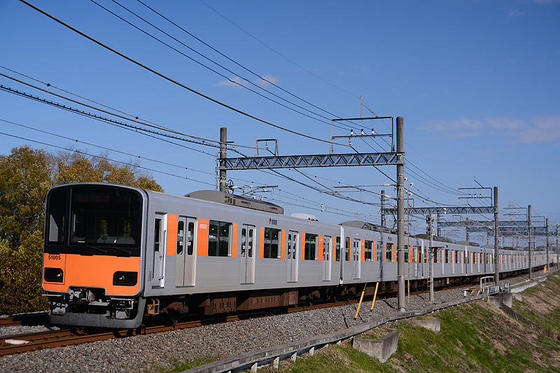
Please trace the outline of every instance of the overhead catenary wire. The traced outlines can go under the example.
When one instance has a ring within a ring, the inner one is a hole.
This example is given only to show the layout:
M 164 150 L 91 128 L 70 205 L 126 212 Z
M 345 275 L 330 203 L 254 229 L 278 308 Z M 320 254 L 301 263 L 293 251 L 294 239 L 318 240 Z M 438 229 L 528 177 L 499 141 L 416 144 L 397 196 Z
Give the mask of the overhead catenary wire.
M 147 71 L 168 81 L 180 87 L 205 99 L 253 120 L 281 130 L 289 133 L 320 142 L 345 146 L 345 144 L 341 144 L 313 136 L 308 134 L 293 130 L 266 120 L 225 103 L 217 99 L 211 97 L 172 78 L 134 59 L 85 33 L 45 11 L 26 0 L 18 0 L 33 9 L 67 28 L 98 45 Z
M 90 0 L 91 2 L 125 23 L 190 60 L 225 79 L 232 84 L 248 90 L 253 93 L 263 98 L 306 117 L 313 120 L 329 125 L 329 117 L 311 110 L 289 100 L 259 85 L 247 78 L 235 72 L 180 40 L 159 27 L 117 1 L 113 0 L 111 1 L 116 4 L 121 8 L 183 46 L 208 61 L 238 78 L 250 85 L 271 95 L 289 104 L 319 117 L 317 118 L 288 106 L 269 97 L 253 89 L 242 83 L 223 74 L 211 67 L 184 53 L 173 46 L 150 33 L 122 17 L 94 0 Z M 339 128 L 344 128 L 343 126 L 335 125 Z
M 355 99 L 359 100 L 359 96 L 353 93 L 348 90 L 328 81 L 322 77 L 316 74 L 312 71 L 299 64 L 282 53 L 277 50 L 273 48 L 257 37 L 253 34 L 247 31 L 235 22 L 223 14 L 203 0 L 199 1 L 208 8 L 219 16 L 250 37 L 269 50 L 283 58 L 283 59 L 297 67 L 303 71 L 311 75 L 320 80 L 324 83 L 346 94 Z
M 57 93 L 48 90 L 6 74 L 0 72 L 0 76 L 7 78 L 27 86 L 69 101 L 116 117 L 127 120 L 149 127 L 197 140 L 202 144 L 207 142 L 213 144 L 214 147 L 219 147 L 219 141 L 189 134 L 162 126 L 160 125 L 148 123 L 135 118 L 128 118 L 120 114 L 112 112 L 106 109 L 100 108 Z M 256 147 L 238 144 L 236 146 L 253 149 Z
M 218 148 L 219 146 L 212 144 L 207 144 L 173 135 L 137 126 L 105 117 L 69 106 L 52 101 L 21 91 L 0 84 L 0 90 L 42 103 L 80 115 L 94 119 L 111 125 L 136 131 L 146 132 L 152 134 L 169 138 L 194 144 L 213 147 L 214 148 Z M 211 154 L 198 149 L 181 145 L 186 148 L 192 150 L 213 156 L 215 154 Z
M 68 148 L 61 146 L 45 142 L 24 137 L 3 132 L 0 132 L 0 135 L 6 136 L 51 147 L 71 152 L 74 152 L 92 157 L 101 159 L 105 159 L 112 162 L 118 163 L 132 167 L 143 169 L 147 171 L 158 173 L 169 176 L 177 178 L 184 179 L 195 182 L 207 185 L 213 186 L 214 184 L 184 176 L 179 175 L 167 172 L 138 165 L 133 163 L 127 162 L 111 159 L 107 157 L 92 154 L 76 149 Z
M 186 28 L 178 24 L 163 14 L 141 0 L 136 0 L 142 5 L 165 20 L 169 23 L 188 35 L 218 54 L 257 78 L 262 81 L 267 83 L 285 93 L 333 117 L 340 118 L 340 116 L 333 113 L 328 110 L 321 107 L 282 87 L 272 80 L 254 71 L 226 54 L 186 29 Z M 370 110 L 373 114 L 377 116 L 374 112 Z M 348 125 L 343 123 L 347 127 L 351 127 Z

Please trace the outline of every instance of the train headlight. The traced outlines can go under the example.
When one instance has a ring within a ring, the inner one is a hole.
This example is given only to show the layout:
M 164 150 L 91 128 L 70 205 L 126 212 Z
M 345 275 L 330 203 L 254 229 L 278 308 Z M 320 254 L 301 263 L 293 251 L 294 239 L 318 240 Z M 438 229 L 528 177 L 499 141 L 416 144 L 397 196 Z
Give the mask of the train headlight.
M 50 268 L 46 267 L 44 270 L 44 280 L 48 282 L 58 282 L 62 283 L 63 281 L 63 273 L 62 269 L 58 268 Z
M 114 273 L 113 280 L 113 285 L 128 286 L 133 286 L 137 284 L 138 278 L 138 273 L 136 272 L 132 272 L 118 271 Z

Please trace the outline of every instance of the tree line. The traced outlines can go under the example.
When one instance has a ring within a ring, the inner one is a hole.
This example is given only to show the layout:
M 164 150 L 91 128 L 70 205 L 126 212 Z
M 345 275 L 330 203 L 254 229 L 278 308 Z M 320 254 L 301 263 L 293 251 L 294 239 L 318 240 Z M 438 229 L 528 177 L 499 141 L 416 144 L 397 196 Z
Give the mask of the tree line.
M 47 308 L 47 301 L 41 294 L 44 206 L 45 197 L 48 190 L 55 185 L 77 182 L 95 182 L 106 181 L 110 183 L 123 184 L 158 191 L 163 191 L 160 185 L 149 175 L 145 175 L 139 172 L 138 164 L 122 165 L 109 161 L 105 155 L 89 157 L 77 152 L 50 153 L 44 150 L 22 146 L 12 149 L 9 155 L 0 155 L 0 314 L 43 310 Z

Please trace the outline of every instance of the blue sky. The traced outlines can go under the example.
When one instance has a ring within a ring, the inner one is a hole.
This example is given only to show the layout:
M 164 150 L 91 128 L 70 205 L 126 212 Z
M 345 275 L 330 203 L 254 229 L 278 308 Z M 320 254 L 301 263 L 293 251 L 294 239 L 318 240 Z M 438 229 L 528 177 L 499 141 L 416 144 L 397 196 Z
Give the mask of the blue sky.
M 149 2 L 157 10 L 214 47 L 283 88 L 338 116 L 360 116 L 359 95 L 376 114 L 404 116 L 407 158 L 421 169 L 406 167 L 416 193 L 450 205 L 463 204 L 449 188 L 474 186 L 473 176 L 484 185 L 500 187 L 500 206 L 533 206 L 534 215 L 548 215 L 551 225 L 560 223 L 558 160 L 560 156 L 560 1 L 349 1 L 282 1 L 189 1 Z M 280 154 L 328 152 L 328 145 L 283 132 L 217 106 L 144 70 L 90 42 L 17 1 L 1 1 L 0 6 L 0 65 L 173 129 L 199 136 L 217 139 L 221 125 L 229 128 L 229 138 L 239 144 L 254 145 L 257 138 L 278 138 Z M 330 137 L 330 124 L 310 119 L 271 102 L 207 70 L 121 21 L 89 1 L 32 1 L 36 5 L 98 39 L 189 86 L 222 101 L 277 124 L 321 138 Z M 0 91 L 1 118 L 148 158 L 159 159 L 181 167 L 164 165 L 143 160 L 140 165 L 184 177 L 186 168 L 188 177 L 210 184 L 206 185 L 156 172 L 151 173 L 168 193 L 179 194 L 213 187 L 214 157 L 187 150 Z M 379 207 L 337 199 L 275 176 L 253 171 L 229 173 L 236 185 L 278 184 L 279 190 L 263 195 L 286 207 L 287 212 L 309 212 L 328 222 L 348 221 L 356 214 L 378 223 Z M 329 187 L 344 184 L 382 184 L 391 182 L 374 168 L 305 169 L 305 176 L 293 171 L 282 172 L 296 180 L 324 189 L 309 178 Z M 133 0 L 121 0 L 122 4 L 153 22 L 188 45 L 255 83 L 312 111 L 317 110 L 247 73 L 169 24 Z M 99 154 L 102 150 L 0 122 L 0 131 Z M 185 53 L 196 56 L 183 46 L 141 23 L 109 0 L 95 1 L 155 34 Z M 23 145 L 43 146 L 1 135 L 0 154 L 9 154 L 11 147 Z M 0 76 L 0 84 L 45 97 L 49 96 Z M 346 194 L 374 204 L 380 202 L 375 193 L 357 192 Z M 356 139 L 353 144 L 360 151 L 367 152 L 380 147 Z M 374 124 L 378 133 L 391 129 L 385 120 Z M 128 162 L 134 157 L 109 152 L 109 157 Z M 425 229 L 422 216 L 414 225 L 417 232 Z M 396 169 L 384 166 L 383 171 L 394 179 Z M 230 72 L 222 72 L 228 78 L 249 85 Z M 464 233 L 448 230 L 449 235 L 461 239 Z M 195 147 L 215 155 L 215 148 Z M 347 135 L 349 130 L 336 129 L 336 135 Z M 349 148 L 336 146 L 335 151 L 346 152 Z M 391 187 L 384 187 L 391 196 L 395 194 Z M 418 196 L 415 205 L 426 205 Z M 369 188 L 377 193 L 382 187 Z

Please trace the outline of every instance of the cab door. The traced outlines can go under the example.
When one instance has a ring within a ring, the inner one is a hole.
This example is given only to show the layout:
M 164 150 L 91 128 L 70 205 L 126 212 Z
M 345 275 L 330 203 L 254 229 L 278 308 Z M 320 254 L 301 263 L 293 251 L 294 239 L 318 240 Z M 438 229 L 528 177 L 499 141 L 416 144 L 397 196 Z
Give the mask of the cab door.
M 167 215 L 165 214 L 157 213 L 155 217 L 154 224 L 153 256 L 153 259 L 151 275 L 151 282 L 153 287 L 163 287 L 165 279 L 165 263 L 167 235 Z
M 197 223 L 196 218 L 180 216 L 178 220 L 177 237 L 176 271 L 176 286 L 195 286 L 196 278 L 197 239 Z

